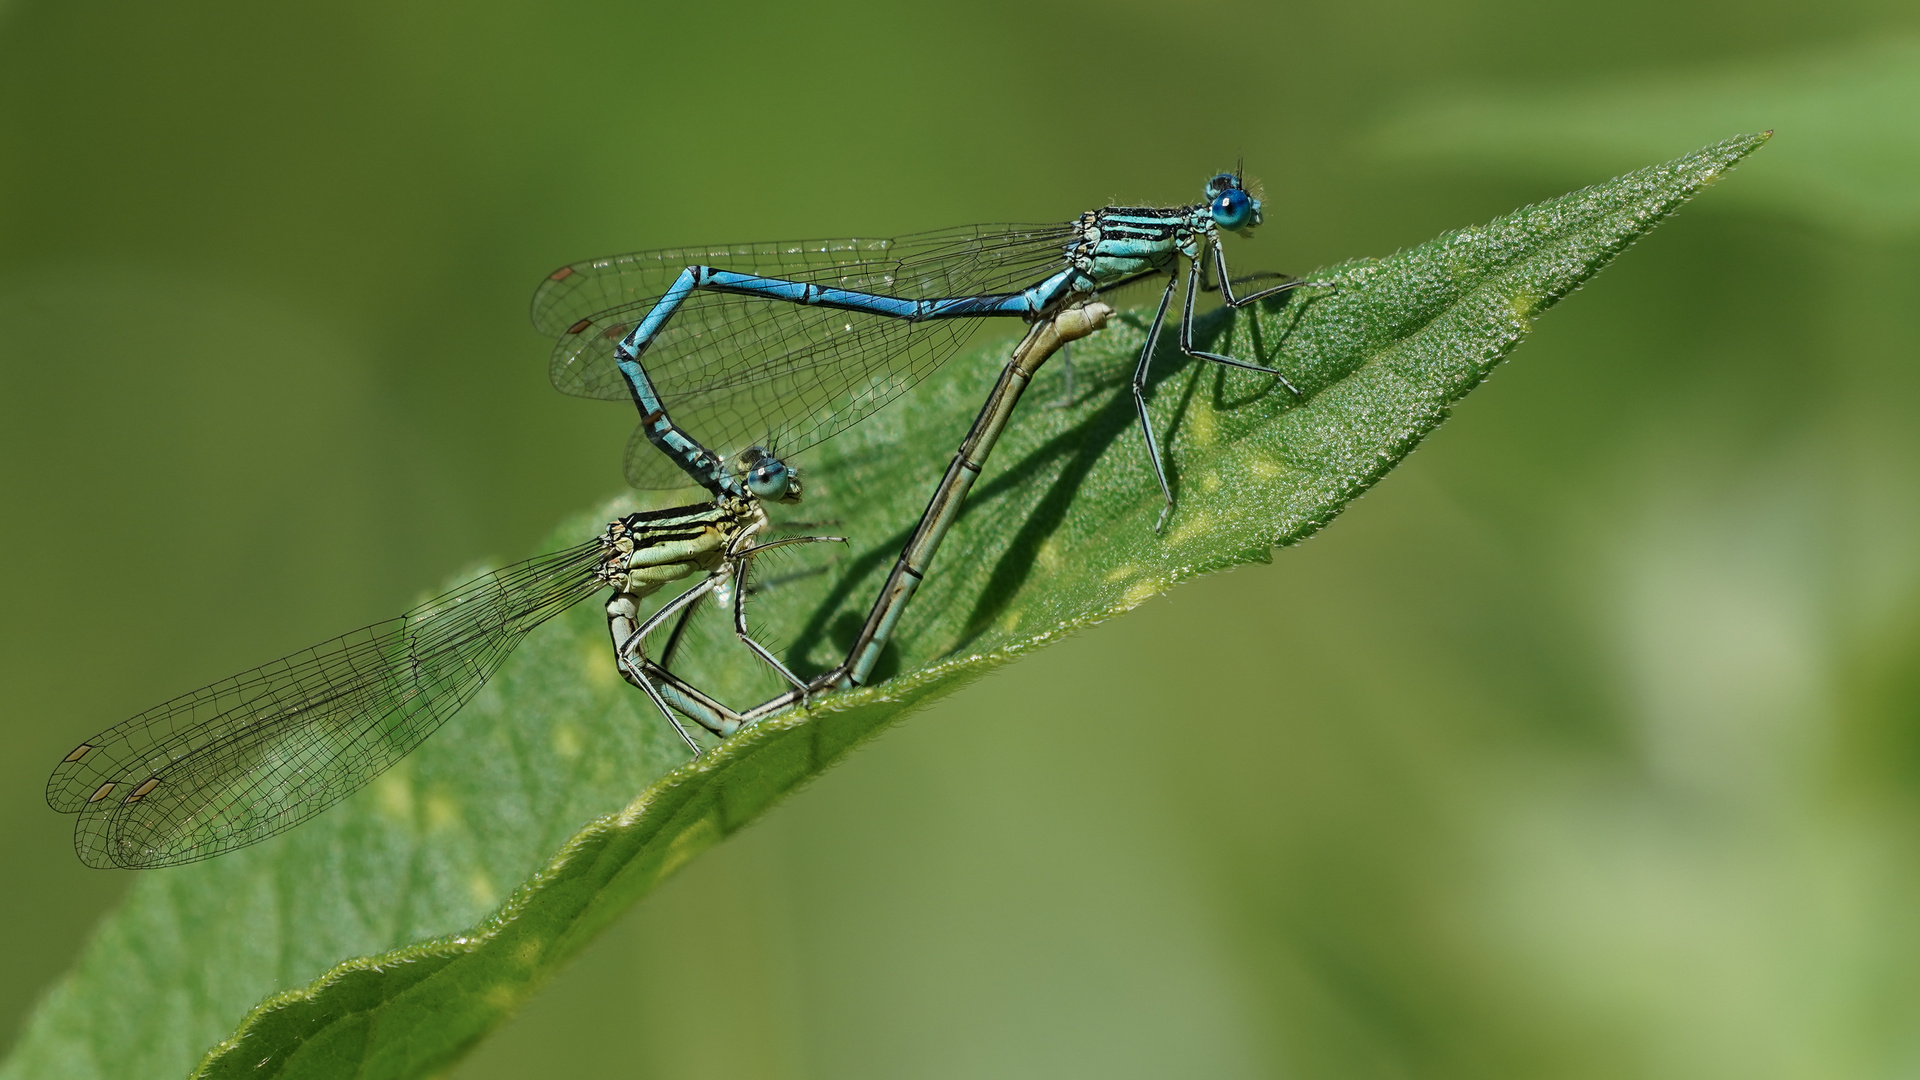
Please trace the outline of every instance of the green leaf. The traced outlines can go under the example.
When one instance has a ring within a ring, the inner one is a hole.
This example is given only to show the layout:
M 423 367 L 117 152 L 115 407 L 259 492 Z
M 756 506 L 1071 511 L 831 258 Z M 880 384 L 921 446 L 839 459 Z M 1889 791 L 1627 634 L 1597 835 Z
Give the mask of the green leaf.
M 283 837 L 208 863 L 145 874 L 34 1017 L 4 1075 L 150 1076 L 188 1069 L 205 1047 L 230 1034 L 201 1064 L 204 1076 L 412 1077 L 443 1069 L 505 1018 L 600 930 L 663 879 L 904 714 L 1027 651 L 1123 611 L 1191 576 L 1253 560 L 1314 533 L 1396 464 L 1521 340 L 1533 319 L 1763 141 L 1746 135 L 1380 260 L 1360 260 L 1314 275 L 1326 284 L 1244 313 L 1208 316 L 1201 335 L 1207 347 L 1276 364 L 1306 393 L 1298 402 L 1266 377 L 1160 356 L 1152 404 L 1180 503 L 1164 536 L 1151 529 L 1162 504 L 1142 451 L 1127 387 L 1147 315 L 1125 315 L 1074 352 L 1077 396 L 1067 409 L 1040 407 L 1061 385 L 1043 378 L 1008 432 L 908 614 L 881 669 L 905 672 L 878 686 L 829 696 L 749 730 L 689 764 L 658 716 L 615 677 L 597 605 L 584 604 L 534 635 L 481 696 L 415 755 L 355 798 Z M 1004 344 L 957 362 L 896 406 L 824 448 L 807 473 L 806 517 L 854 538 L 847 550 L 808 544 L 763 573 L 752 610 L 758 623 L 791 635 L 784 658 L 804 672 L 835 662 L 995 375 Z M 698 625 L 676 669 L 742 706 L 777 688 L 715 616 Z M 567 524 L 553 547 L 590 534 L 625 503 Z M 725 932 L 721 910 L 695 932 Z
M 1724 205 L 1791 218 L 1874 243 L 1909 241 L 1920 229 L 1920 39 L 1875 39 L 1854 45 L 1731 65 L 1715 70 L 1688 68 L 1666 73 L 1641 73 L 1572 90 L 1494 91 L 1422 98 L 1381 127 L 1372 140 L 1385 158 L 1449 163 L 1463 171 L 1519 170 L 1556 180 L 1643 160 L 1663 147 L 1690 145 L 1726 130 L 1771 124 L 1780 132 L 1763 173 L 1739 184 Z

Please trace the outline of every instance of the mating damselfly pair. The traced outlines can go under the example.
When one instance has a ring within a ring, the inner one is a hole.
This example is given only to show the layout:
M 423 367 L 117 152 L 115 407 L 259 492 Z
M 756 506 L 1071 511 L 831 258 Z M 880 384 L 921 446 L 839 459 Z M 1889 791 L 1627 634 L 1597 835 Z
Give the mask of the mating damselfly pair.
M 556 338 L 549 373 L 564 393 L 634 402 L 642 418 L 625 458 L 628 481 L 641 488 L 705 487 L 709 502 L 624 516 L 587 543 L 492 572 L 407 613 L 164 703 L 81 743 L 53 771 L 46 794 L 55 810 L 77 814 L 76 849 L 89 866 L 154 867 L 197 861 L 267 838 L 345 798 L 416 747 L 473 695 L 527 633 L 588 595 L 610 587 L 607 621 L 619 672 L 657 706 L 697 756 L 701 749 L 681 717 L 723 737 L 820 692 L 865 682 L 1029 381 L 1055 351 L 1102 326 L 1110 312 L 1100 294 L 1145 279 L 1168 277 L 1131 381 L 1146 450 L 1169 512 L 1174 504 L 1145 401 L 1148 376 L 1185 262 L 1185 296 L 1176 331 L 1181 354 L 1267 374 L 1299 393 L 1276 369 L 1193 347 L 1195 294 L 1213 287 L 1235 308 L 1302 284 L 1291 278 L 1236 296 L 1220 238 L 1261 224 L 1262 207 L 1235 172 L 1208 181 L 1203 202 L 1171 208 L 1105 207 L 1060 225 L 964 227 L 885 240 L 759 244 L 646 252 L 573 264 L 550 275 L 533 298 L 534 326 Z M 971 319 L 1018 318 L 1029 324 L 884 584 L 844 661 L 809 680 L 798 677 L 747 631 L 745 585 L 755 556 L 773 547 L 840 538 L 803 535 L 767 541 L 766 504 L 798 501 L 801 480 L 785 459 L 861 420 L 925 377 L 957 348 Z M 734 709 L 669 670 L 682 628 L 704 598 L 729 594 L 736 637 L 789 688 L 752 708 Z M 670 583 L 702 575 L 644 617 L 643 603 Z M 677 615 L 678 621 L 657 659 L 644 646 Z

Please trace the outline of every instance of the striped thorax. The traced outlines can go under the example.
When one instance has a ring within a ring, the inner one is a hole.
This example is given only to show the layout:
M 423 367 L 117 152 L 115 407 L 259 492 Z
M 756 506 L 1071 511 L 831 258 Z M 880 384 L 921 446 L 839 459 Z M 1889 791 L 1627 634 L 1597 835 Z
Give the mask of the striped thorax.
M 634 513 L 611 522 L 601 537 L 603 553 L 597 575 L 619 593 L 642 599 L 670 583 L 698 572 L 712 573 L 719 570 L 729 555 L 750 544 L 752 536 L 767 525 L 768 519 L 757 499 L 727 495 L 711 503 Z
M 1262 221 L 1261 203 L 1247 192 L 1238 175 L 1220 173 L 1206 185 L 1206 202 L 1176 207 L 1110 207 L 1086 212 L 1075 222 L 1076 238 L 1067 248 L 1067 263 L 1075 273 L 1068 287 L 1074 295 L 1090 295 L 1149 275 L 1174 273 L 1179 256 L 1194 261 L 1219 240 L 1222 229 L 1248 235 Z

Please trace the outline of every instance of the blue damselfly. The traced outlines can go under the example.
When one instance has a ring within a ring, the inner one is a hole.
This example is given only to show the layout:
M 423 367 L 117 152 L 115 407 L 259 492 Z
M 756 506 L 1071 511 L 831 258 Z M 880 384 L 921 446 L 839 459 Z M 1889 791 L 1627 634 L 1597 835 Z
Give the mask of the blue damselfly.
M 1192 323 L 1197 292 L 1218 287 L 1227 306 L 1243 306 L 1304 284 L 1292 279 L 1236 296 L 1220 240 L 1222 231 L 1247 235 L 1262 222 L 1262 206 L 1235 172 L 1209 179 L 1202 203 L 1175 207 L 1106 207 L 1063 224 L 969 226 L 882 240 L 840 240 L 724 245 L 651 251 L 590 260 L 557 269 L 533 296 L 532 319 L 537 329 L 558 339 L 549 364 L 554 385 L 570 395 L 634 402 L 643 417 L 627 452 L 627 479 L 638 488 L 671 488 L 693 482 L 715 493 L 738 489 L 721 456 L 688 434 L 693 430 L 724 451 L 752 443 L 789 456 L 864 418 L 923 378 L 956 350 L 971 318 L 1012 317 L 1035 323 L 1122 286 L 1163 275 L 1169 277 L 1136 367 L 1132 390 L 1150 460 L 1169 512 L 1174 504 L 1145 401 L 1150 365 L 1186 258 L 1187 288 L 1177 334 L 1184 355 L 1271 375 L 1297 397 L 1298 390 L 1275 368 L 1193 348 Z

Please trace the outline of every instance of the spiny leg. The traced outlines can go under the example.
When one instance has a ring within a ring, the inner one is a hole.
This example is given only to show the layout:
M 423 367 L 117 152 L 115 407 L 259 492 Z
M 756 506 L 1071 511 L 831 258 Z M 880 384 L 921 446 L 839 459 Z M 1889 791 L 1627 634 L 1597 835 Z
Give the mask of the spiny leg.
M 701 757 L 703 750 L 681 723 L 675 714 L 652 683 L 640 670 L 639 666 L 630 664 L 623 660 L 622 669 L 629 682 L 638 688 L 652 701 L 674 729 L 685 741 L 695 758 Z
M 823 542 L 846 542 L 844 537 L 818 536 L 786 538 L 747 548 L 733 556 L 735 582 L 733 618 L 736 637 L 783 676 L 791 685 L 804 694 L 807 690 L 807 683 L 796 676 L 767 649 L 754 639 L 747 628 L 745 612 L 747 578 L 753 556 L 771 549 L 800 543 Z
M 658 688 L 662 696 L 684 715 L 692 717 L 723 739 L 739 731 L 747 722 L 742 715 L 671 673 L 662 669 L 643 653 L 634 656 L 635 663 Z
M 1191 326 L 1203 259 L 1194 259 L 1191 263 L 1179 332 L 1179 346 L 1182 353 L 1189 356 L 1274 376 L 1296 399 L 1302 396 L 1299 390 L 1276 369 L 1240 360 L 1220 354 L 1196 350 L 1192 346 Z M 1288 283 L 1236 301 L 1231 295 L 1230 287 L 1221 276 L 1223 298 L 1230 306 L 1237 307 L 1251 302 L 1259 296 L 1269 295 L 1282 289 L 1295 287 L 1298 283 Z M 1216 244 L 1213 251 L 1219 266 L 1224 272 L 1224 266 Z
M 614 663 L 620 667 L 620 678 L 624 678 L 659 709 L 661 715 L 666 718 L 666 723 L 671 724 L 696 758 L 701 754 L 701 747 L 680 723 L 680 720 L 662 699 L 652 680 L 639 671 L 639 667 L 632 657 L 614 650 Z
M 1177 272 L 1170 275 L 1169 283 L 1158 306 L 1137 365 L 1132 385 L 1132 392 L 1141 424 L 1150 460 L 1166 504 L 1155 526 L 1156 533 L 1162 530 L 1175 502 L 1162 463 L 1144 395 L 1152 359 L 1172 296 L 1179 280 Z
M 1173 275 L 1159 305 L 1136 371 L 1133 390 L 1151 460 L 1165 499 L 1165 506 L 1156 524 L 1155 532 L 1163 530 L 1174 503 L 1144 400 L 1147 373 L 1173 292 L 1179 281 L 1177 270 Z M 1278 369 L 1192 348 L 1192 324 L 1196 295 L 1203 287 L 1204 253 L 1201 258 L 1191 260 L 1178 333 L 1178 344 L 1181 352 L 1188 356 L 1274 376 L 1296 399 L 1304 396 Z M 1216 243 L 1211 248 L 1223 299 L 1229 306 L 1237 308 L 1265 297 L 1300 286 L 1305 282 L 1289 281 L 1240 298 L 1233 296 L 1223 253 Z
M 1259 271 L 1233 279 L 1224 291 L 1220 285 L 1215 283 L 1215 276 L 1210 267 L 1203 267 L 1200 289 L 1204 293 L 1225 292 L 1231 297 L 1231 285 L 1248 283 L 1256 281 L 1278 279 L 1286 283 L 1285 288 L 1293 288 L 1306 283 L 1294 279 L 1293 275 L 1272 271 Z M 1238 306 L 1250 301 L 1262 298 L 1274 290 L 1268 289 L 1247 298 L 1233 301 L 1230 306 Z M 1223 262 L 1218 246 L 1214 250 L 1215 262 Z
M 672 599 L 642 623 L 638 618 L 640 594 L 618 593 L 608 604 L 609 623 L 622 676 L 651 699 L 698 757 L 702 751 L 678 719 L 681 713 L 724 738 L 744 724 L 740 715 L 671 673 L 666 666 L 647 657 L 640 644 L 678 613 L 678 618 L 662 659 L 669 660 L 699 604 L 730 581 L 743 586 L 754 553 L 791 544 L 828 541 L 845 542 L 842 536 L 806 536 L 788 538 L 724 553 L 724 568 Z M 744 632 L 744 615 L 736 610 L 736 623 L 743 642 L 797 687 L 804 686 L 761 645 Z M 736 537 L 735 544 L 751 540 L 753 530 Z
M 699 606 L 699 600 L 685 607 L 669 636 L 667 643 L 662 649 L 660 657 L 655 663 L 663 671 L 670 668 L 672 658 L 675 654 L 694 613 Z
M 616 662 L 626 680 L 642 691 L 656 706 L 697 757 L 703 752 L 634 657 L 634 649 L 668 618 L 681 609 L 689 610 L 715 587 L 716 578 L 710 576 L 665 604 L 653 615 L 630 631 L 622 634 L 622 624 L 632 627 L 638 616 L 638 602 L 628 594 L 620 594 L 608 603 L 609 628 L 615 640 Z
M 1311 282 L 1272 272 L 1262 272 L 1238 279 L 1241 283 L 1263 277 L 1281 277 L 1289 279 L 1277 285 L 1264 288 L 1242 297 L 1234 297 L 1231 286 L 1234 281 L 1229 278 L 1223 249 L 1217 243 L 1213 245 L 1213 257 L 1224 301 L 1229 307 L 1238 308 L 1279 293 L 1300 287 L 1312 285 L 1321 286 L 1327 283 Z

